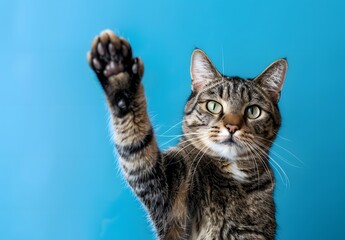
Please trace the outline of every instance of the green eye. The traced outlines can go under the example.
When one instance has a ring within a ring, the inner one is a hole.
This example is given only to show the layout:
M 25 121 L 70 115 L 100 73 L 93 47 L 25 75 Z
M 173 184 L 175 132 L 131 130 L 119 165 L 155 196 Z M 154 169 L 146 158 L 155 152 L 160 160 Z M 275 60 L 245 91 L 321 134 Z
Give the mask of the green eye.
M 253 119 L 254 119 L 258 118 L 261 114 L 261 110 L 258 106 L 254 105 L 253 106 L 249 106 L 246 110 L 246 114 L 248 118 Z
M 219 103 L 215 101 L 211 100 L 209 101 L 208 101 L 206 106 L 207 110 L 211 112 L 211 113 L 218 114 L 222 111 L 222 105 Z

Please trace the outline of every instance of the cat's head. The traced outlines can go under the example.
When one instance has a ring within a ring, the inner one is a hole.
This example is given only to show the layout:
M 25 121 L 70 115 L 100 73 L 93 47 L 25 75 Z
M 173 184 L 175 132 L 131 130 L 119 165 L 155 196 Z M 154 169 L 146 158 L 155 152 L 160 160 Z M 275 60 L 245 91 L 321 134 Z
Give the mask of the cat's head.
M 281 120 L 279 110 L 277 105 L 287 69 L 287 61 L 283 59 L 275 61 L 258 76 L 254 79 L 244 79 L 237 77 L 226 77 L 219 73 L 205 53 L 197 48 L 192 54 L 190 71 L 192 80 L 192 93 L 185 107 L 185 111 L 183 125 L 183 130 L 188 141 L 203 153 L 221 157 L 230 160 L 235 160 L 246 156 L 255 152 L 266 151 L 271 145 L 280 126 Z

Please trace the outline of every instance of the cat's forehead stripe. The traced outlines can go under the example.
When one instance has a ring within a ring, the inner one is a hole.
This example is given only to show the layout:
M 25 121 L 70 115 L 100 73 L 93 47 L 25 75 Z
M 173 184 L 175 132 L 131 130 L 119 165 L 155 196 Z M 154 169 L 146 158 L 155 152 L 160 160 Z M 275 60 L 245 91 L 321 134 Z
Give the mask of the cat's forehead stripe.
M 233 97 L 231 96 L 239 96 L 240 98 L 251 99 L 251 93 L 252 88 L 247 84 L 248 80 L 240 79 L 241 78 L 237 78 L 235 79 L 226 79 L 230 81 L 224 81 L 212 87 L 213 86 L 206 86 L 206 91 L 203 91 L 201 95 L 203 96 L 206 95 L 210 95 L 210 96 L 214 95 L 218 96 L 223 99 L 228 99 Z

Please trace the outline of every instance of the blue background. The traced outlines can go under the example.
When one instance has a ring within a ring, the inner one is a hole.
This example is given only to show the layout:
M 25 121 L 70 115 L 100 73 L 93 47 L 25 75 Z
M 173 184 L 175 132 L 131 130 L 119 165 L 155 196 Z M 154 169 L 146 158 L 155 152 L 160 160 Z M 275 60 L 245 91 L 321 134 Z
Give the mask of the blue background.
M 258 0 L 224 1 L 132 1 L 73 1 L 13 0 L 0 2 L 1 45 L 0 70 L 0 240 L 153 239 L 153 235 L 142 206 L 134 197 L 122 178 L 116 161 L 108 127 L 108 115 L 102 91 L 86 60 L 86 54 L 95 35 L 107 27 L 129 39 L 136 55 L 141 56 L 145 64 L 144 78 L 150 113 L 161 147 L 165 148 L 177 142 L 172 136 L 179 133 L 183 107 L 190 90 L 189 63 L 191 53 L 195 46 L 205 50 L 218 68 L 226 74 L 254 77 L 273 61 L 282 57 L 288 57 L 289 68 L 280 103 L 283 119 L 283 125 L 271 155 L 286 173 L 288 180 L 275 163 L 277 182 L 276 195 L 278 228 L 278 239 L 340 239 L 343 235 L 345 209 L 344 178 L 345 161 L 343 154 L 344 149 L 345 27 L 345 2 L 318 0 L 300 1 Z

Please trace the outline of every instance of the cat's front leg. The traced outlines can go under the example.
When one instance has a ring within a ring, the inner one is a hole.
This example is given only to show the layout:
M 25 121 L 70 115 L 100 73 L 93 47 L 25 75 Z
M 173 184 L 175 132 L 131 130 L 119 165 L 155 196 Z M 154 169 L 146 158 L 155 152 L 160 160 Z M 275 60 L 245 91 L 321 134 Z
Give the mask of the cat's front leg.
M 158 147 L 148 115 L 146 107 L 146 99 L 144 94 L 144 90 L 141 80 L 143 73 L 143 62 L 138 58 L 133 58 L 131 47 L 125 39 L 117 37 L 113 32 L 106 30 L 94 39 L 88 58 L 89 63 L 95 72 L 105 92 L 110 110 L 112 114 L 112 123 L 114 131 L 114 138 L 123 171 L 126 178 L 133 190 L 149 210 L 151 217 L 157 228 L 158 235 L 161 235 L 163 231 L 164 213 L 168 194 L 166 177 L 164 171 L 162 156 Z

